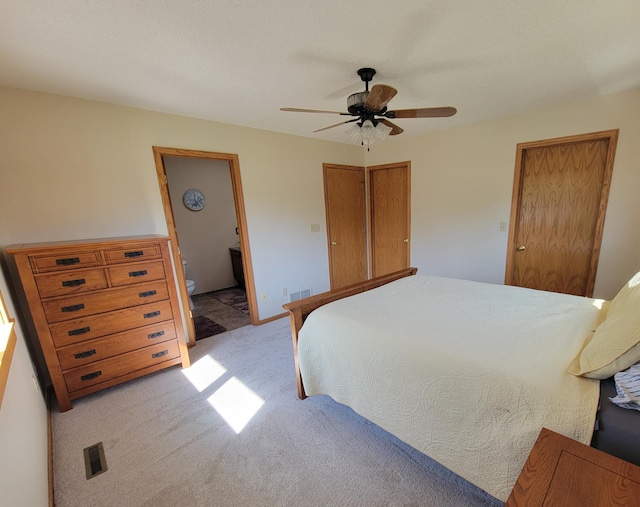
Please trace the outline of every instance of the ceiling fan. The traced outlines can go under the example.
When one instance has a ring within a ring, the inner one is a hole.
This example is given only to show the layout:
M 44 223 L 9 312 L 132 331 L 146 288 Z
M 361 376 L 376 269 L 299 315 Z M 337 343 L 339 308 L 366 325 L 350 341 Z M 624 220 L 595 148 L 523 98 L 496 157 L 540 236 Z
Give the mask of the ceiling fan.
M 397 90 L 390 86 L 382 84 L 375 84 L 369 91 L 369 83 L 377 72 L 372 68 L 362 68 L 356 71 L 365 84 L 365 91 L 352 94 L 347 98 L 347 112 L 292 108 L 281 108 L 281 111 L 337 114 L 345 116 L 353 116 L 354 118 L 316 130 L 313 133 L 330 129 L 348 123 L 357 122 L 355 129 L 357 141 L 363 144 L 371 144 L 372 140 L 368 136 L 374 134 L 363 134 L 364 130 L 381 130 L 379 124 L 386 125 L 384 136 L 401 134 L 404 130 L 388 119 L 449 117 L 454 115 L 458 111 L 453 107 L 420 108 L 397 110 L 389 110 L 387 106 L 390 100 L 397 94 Z

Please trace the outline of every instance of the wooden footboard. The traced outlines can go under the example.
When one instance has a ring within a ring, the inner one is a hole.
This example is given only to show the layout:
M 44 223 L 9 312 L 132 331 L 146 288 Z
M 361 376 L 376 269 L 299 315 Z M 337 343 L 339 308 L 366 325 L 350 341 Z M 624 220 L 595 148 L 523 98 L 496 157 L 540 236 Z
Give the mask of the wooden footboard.
M 373 289 L 388 283 L 417 273 L 417 268 L 412 267 L 351 285 L 338 289 L 322 293 L 283 305 L 283 308 L 289 311 L 291 324 L 295 371 L 297 383 L 298 396 L 301 400 L 306 398 L 298 361 L 298 334 L 308 315 L 317 308 L 331 302 L 350 296 Z

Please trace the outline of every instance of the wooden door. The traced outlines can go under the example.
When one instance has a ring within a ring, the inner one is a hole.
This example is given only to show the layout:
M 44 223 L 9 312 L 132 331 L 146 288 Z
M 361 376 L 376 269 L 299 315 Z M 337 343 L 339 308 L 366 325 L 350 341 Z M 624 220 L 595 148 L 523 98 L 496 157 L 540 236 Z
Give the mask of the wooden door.
M 371 273 L 372 278 L 397 271 L 410 266 L 410 162 L 401 162 L 393 164 L 369 167 L 370 241 Z
M 505 280 L 506 284 L 584 296 L 592 296 L 600 248 L 618 132 L 618 130 L 527 143 L 518 144 L 517 151 Z
M 323 164 L 323 169 L 329 260 L 330 282 L 332 290 L 367 279 L 366 226 L 365 187 L 365 176 L 363 167 Z

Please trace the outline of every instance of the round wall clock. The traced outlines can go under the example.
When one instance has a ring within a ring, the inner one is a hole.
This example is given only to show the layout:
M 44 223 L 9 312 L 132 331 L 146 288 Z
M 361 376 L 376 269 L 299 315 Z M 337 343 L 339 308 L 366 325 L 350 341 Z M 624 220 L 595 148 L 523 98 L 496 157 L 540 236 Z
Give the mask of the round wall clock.
M 184 193 L 183 197 L 183 201 L 186 207 L 191 210 L 196 211 L 202 210 L 205 205 L 205 196 L 199 190 L 195 189 L 189 189 Z

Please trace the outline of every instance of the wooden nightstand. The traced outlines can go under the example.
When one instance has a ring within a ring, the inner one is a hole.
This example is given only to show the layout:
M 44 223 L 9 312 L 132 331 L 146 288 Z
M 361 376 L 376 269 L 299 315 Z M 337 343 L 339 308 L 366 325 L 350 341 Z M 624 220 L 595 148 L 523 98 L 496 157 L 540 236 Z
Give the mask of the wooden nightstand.
M 543 428 L 506 503 L 508 507 L 521 506 L 533 507 L 540 506 L 585 507 L 623 506 L 640 506 L 640 467 Z

